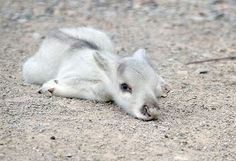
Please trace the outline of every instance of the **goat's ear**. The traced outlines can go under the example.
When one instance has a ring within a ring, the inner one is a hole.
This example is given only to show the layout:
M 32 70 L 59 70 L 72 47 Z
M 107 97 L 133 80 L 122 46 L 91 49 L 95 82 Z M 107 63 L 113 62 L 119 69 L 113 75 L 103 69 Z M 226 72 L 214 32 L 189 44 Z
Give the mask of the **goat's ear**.
M 156 96 L 159 97 L 167 97 L 168 94 L 171 90 L 171 88 L 169 84 L 165 82 L 163 78 L 159 76 L 159 82 L 156 88 L 156 89 L 155 93 L 156 91 Z
M 99 52 L 95 52 L 93 55 L 95 61 L 99 67 L 101 69 L 105 71 L 105 72 L 109 71 L 110 67 L 109 66 L 109 59 L 100 53 Z
M 142 49 L 138 49 L 133 55 L 133 57 L 134 57 L 138 59 L 142 59 L 142 60 L 146 59 L 146 50 L 141 48 Z
M 162 95 L 160 96 L 164 97 L 167 97 L 168 94 L 171 90 L 171 88 L 169 84 L 165 83 L 166 84 L 162 84 L 161 87 L 162 91 Z

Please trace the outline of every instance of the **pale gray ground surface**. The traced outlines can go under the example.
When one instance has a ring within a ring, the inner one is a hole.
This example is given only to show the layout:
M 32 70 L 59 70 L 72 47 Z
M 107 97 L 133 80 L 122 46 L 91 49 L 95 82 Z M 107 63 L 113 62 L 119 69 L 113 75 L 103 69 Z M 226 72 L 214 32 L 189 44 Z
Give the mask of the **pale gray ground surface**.
M 131 1 L 104 1 L 96 2 L 71 0 L 66 2 L 62 0 L 54 0 L 46 4 L 44 0 L 26 1 L 10 1 L 0 0 L 0 7 L 0 120 L 0 160 L 9 161 L 17 160 L 21 161 L 34 160 L 146 160 L 187 160 L 191 161 L 208 160 L 236 160 L 236 60 L 184 65 L 190 61 L 230 56 L 236 56 L 236 34 L 235 1 L 231 0 L 220 1 L 166 0 L 161 0 L 155 3 L 148 0 L 131 3 Z M 140 47 L 147 47 L 148 55 L 157 69 L 171 84 L 173 89 L 169 96 L 160 100 L 161 106 L 159 120 L 146 122 L 135 119 L 126 114 L 111 104 L 103 104 L 80 100 L 55 97 L 50 98 L 36 93 L 38 86 L 25 86 L 22 81 L 21 70 L 22 63 L 37 50 L 42 39 L 49 29 L 57 27 L 82 26 L 82 25 L 91 26 L 104 30 L 112 37 L 117 53 L 130 54 Z M 198 74 L 205 71 L 207 74 Z

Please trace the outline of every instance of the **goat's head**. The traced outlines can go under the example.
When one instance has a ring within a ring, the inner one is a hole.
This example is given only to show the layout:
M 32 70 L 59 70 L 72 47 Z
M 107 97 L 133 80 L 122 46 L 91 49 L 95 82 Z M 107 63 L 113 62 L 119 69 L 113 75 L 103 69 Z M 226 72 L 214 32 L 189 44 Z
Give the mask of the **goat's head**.
M 149 63 L 146 56 L 144 49 L 138 49 L 133 55 L 129 57 L 125 57 L 115 61 L 104 55 L 98 53 L 94 55 L 94 57 L 99 66 L 107 75 L 109 79 L 108 87 L 115 102 L 124 109 L 130 114 L 137 118 L 145 120 L 149 120 L 156 119 L 158 113 L 159 107 L 157 99 L 158 97 L 165 96 L 170 91 L 169 86 L 165 82 L 154 70 Z

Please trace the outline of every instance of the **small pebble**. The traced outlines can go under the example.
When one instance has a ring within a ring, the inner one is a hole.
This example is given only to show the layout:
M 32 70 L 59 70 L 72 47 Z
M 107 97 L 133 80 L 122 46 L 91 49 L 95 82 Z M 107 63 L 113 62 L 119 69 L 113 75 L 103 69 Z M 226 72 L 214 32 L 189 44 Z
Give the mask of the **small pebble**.
M 22 24 L 28 22 L 28 20 L 24 18 L 20 19 L 18 19 L 17 22 Z
M 200 68 L 196 70 L 196 73 L 201 74 L 207 74 L 209 70 L 206 68 Z
M 183 75 L 181 76 L 185 75 L 188 75 L 188 71 L 177 71 L 178 76 L 179 75 Z
M 66 155 L 67 158 L 71 158 L 72 156 L 72 154 L 70 154 Z
M 52 140 L 56 140 L 55 136 L 51 136 L 50 139 Z
M 200 71 L 199 74 L 207 74 L 209 72 L 207 71 Z
M 32 36 L 35 40 L 39 40 L 41 37 L 41 35 L 39 33 L 35 32 L 32 34 Z
M 5 156 L 3 153 L 0 153 L 0 159 L 3 159 Z
M 177 161 L 185 161 L 189 160 L 187 156 L 182 155 L 178 155 L 174 157 L 174 160 Z

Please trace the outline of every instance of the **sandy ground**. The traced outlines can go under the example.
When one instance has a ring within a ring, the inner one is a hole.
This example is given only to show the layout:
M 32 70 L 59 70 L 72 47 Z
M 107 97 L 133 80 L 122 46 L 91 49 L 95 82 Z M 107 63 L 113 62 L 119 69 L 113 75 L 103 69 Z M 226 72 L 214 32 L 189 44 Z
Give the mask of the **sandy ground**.
M 0 116 L 0 160 L 6 161 L 51 160 L 138 160 L 183 161 L 236 160 L 236 61 L 232 60 L 186 65 L 187 62 L 212 58 L 217 58 L 229 56 L 236 56 L 236 31 L 235 4 L 233 0 L 211 1 L 178 0 L 140 1 L 92 1 L 54 0 L 47 4 L 44 0 L 10 1 L 0 0 Z M 168 97 L 160 99 L 161 110 L 158 120 L 147 122 L 135 119 L 112 104 L 102 104 L 83 100 L 44 96 L 37 93 L 38 86 L 24 85 L 22 80 L 21 71 L 22 64 L 30 55 L 34 54 L 47 31 L 55 27 L 68 27 L 71 26 L 91 26 L 105 31 L 111 36 L 118 54 L 130 54 L 140 47 L 146 48 L 151 59 L 157 70 L 172 86 L 172 91 Z

